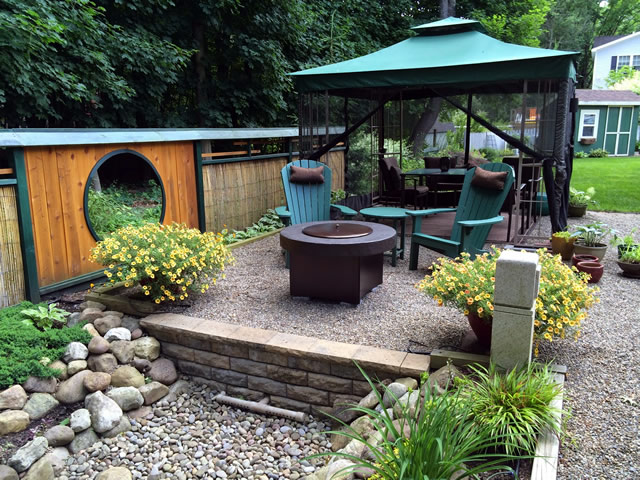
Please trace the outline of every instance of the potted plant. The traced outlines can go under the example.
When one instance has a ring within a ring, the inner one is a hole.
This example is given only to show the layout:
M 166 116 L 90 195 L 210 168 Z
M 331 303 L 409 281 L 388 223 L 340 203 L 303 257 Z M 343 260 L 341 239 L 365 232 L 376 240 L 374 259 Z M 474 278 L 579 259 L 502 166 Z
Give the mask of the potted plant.
M 617 262 L 619 266 L 623 271 L 623 275 L 628 276 L 634 278 L 640 278 L 640 248 L 636 248 L 625 251 L 618 259 Z
M 439 258 L 438 263 L 434 264 L 432 274 L 424 278 L 417 286 L 419 290 L 432 296 L 441 305 L 455 306 L 467 316 L 477 336 L 490 340 L 490 328 L 494 307 L 493 303 L 496 263 L 501 251 L 493 247 L 491 252 L 476 257 L 472 260 L 469 254 L 464 251 L 458 259 Z M 541 266 L 541 274 L 538 297 L 536 301 L 536 316 L 534 321 L 535 335 L 535 350 L 536 356 L 538 343 L 543 340 L 550 341 L 570 335 L 579 336 L 581 321 L 586 317 L 586 313 L 596 300 L 594 294 L 597 289 L 587 287 L 588 278 L 587 274 L 577 273 L 570 267 L 564 264 L 559 256 L 550 254 L 544 249 L 539 249 L 538 253 Z M 473 324 L 489 329 L 489 333 L 474 329 Z
M 569 231 L 560 231 L 552 234 L 551 241 L 551 246 L 553 254 L 560 254 L 562 259 L 566 261 L 571 259 L 573 253 L 574 247 L 575 237 L 573 237 Z
M 568 216 L 573 217 L 580 217 L 584 216 L 587 210 L 588 206 L 597 203 L 592 198 L 595 194 L 595 190 L 593 187 L 589 187 L 586 191 L 580 191 L 570 186 L 570 189 L 568 211 Z
M 576 255 L 592 255 L 597 257 L 600 262 L 603 259 L 607 249 L 607 244 L 603 241 L 609 234 L 614 232 L 607 225 L 601 222 L 595 222 L 590 224 L 578 226 L 572 236 L 577 237 L 574 246 L 574 251 Z
M 627 235 L 621 237 L 614 233 L 611 243 L 612 246 L 617 246 L 618 252 L 618 258 L 628 251 L 638 248 L 638 243 L 635 239 L 633 235 L 639 229 L 636 227 L 631 230 Z

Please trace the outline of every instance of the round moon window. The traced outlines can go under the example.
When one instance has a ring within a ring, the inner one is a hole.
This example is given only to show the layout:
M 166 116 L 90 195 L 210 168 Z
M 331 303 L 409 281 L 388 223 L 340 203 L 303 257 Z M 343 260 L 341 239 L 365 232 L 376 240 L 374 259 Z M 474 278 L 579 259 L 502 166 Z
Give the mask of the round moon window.
M 100 240 L 124 226 L 141 226 L 147 223 L 163 222 L 165 208 L 165 194 L 162 182 L 156 169 L 146 157 L 132 150 L 119 150 L 110 153 L 100 159 L 90 173 L 85 189 L 85 215 L 89 229 L 96 240 Z

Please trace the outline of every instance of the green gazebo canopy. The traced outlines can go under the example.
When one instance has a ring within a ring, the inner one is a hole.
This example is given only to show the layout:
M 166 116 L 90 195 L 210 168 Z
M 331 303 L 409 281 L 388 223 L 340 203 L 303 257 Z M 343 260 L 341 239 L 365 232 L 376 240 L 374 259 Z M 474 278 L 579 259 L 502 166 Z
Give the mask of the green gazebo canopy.
M 443 20 L 414 27 L 418 35 L 373 53 L 346 61 L 292 73 L 298 92 L 328 91 L 332 94 L 353 97 L 371 98 L 381 91 L 402 90 L 404 98 L 417 98 L 464 93 L 521 93 L 523 81 L 575 79 L 574 58 L 578 53 L 514 45 L 497 40 L 485 34 L 482 25 L 476 21 L 450 17 Z

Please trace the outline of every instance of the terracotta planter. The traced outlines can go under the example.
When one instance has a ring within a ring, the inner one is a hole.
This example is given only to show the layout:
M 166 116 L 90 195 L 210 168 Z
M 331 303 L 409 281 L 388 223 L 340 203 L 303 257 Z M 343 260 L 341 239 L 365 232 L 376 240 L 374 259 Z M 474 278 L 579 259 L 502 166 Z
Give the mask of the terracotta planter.
M 551 240 L 551 246 L 553 254 L 560 254 L 564 261 L 570 260 L 573 254 L 575 238 L 556 237 L 552 235 Z
M 486 319 L 478 317 L 476 314 L 468 314 L 467 317 L 470 326 L 472 330 L 478 339 L 478 343 L 485 347 L 489 348 L 491 344 L 492 326 L 492 318 Z
M 586 261 L 597 262 L 599 261 L 598 257 L 591 255 L 586 255 L 583 254 L 579 255 L 573 255 L 572 260 L 572 266 L 575 266 L 580 262 Z
M 618 260 L 617 262 L 619 266 L 622 270 L 622 275 L 633 278 L 640 278 L 640 263 L 636 263 L 622 262 Z
M 602 261 L 605 255 L 607 248 L 607 244 L 599 243 L 595 246 L 586 246 L 578 242 L 574 243 L 574 255 L 590 255 L 598 257 L 598 261 Z
M 590 283 L 598 283 L 602 276 L 603 275 L 604 267 L 601 263 L 597 262 L 580 262 L 575 266 L 579 271 L 587 273 L 591 275 L 591 278 L 587 281 Z
M 581 217 L 585 215 L 587 210 L 587 205 L 569 205 L 568 208 L 568 216 L 571 217 Z

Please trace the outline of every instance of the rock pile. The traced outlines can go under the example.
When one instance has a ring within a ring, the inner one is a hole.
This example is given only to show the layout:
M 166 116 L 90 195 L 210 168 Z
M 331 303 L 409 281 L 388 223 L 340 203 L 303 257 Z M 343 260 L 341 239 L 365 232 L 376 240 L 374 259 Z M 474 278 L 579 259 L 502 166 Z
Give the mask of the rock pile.
M 59 405 L 83 402 L 85 407 L 72 413 L 68 425 L 56 425 L 21 448 L 8 460 L 8 466 L 0 466 L 0 480 L 18 478 L 18 473 L 27 472 L 26 479 L 52 479 L 70 453 L 74 454 L 86 449 L 101 439 L 109 439 L 131 430 L 131 418 L 137 418 L 148 413 L 150 405 L 167 395 L 178 376 L 174 364 L 166 358 L 160 358 L 160 343 L 155 338 L 142 336 L 138 319 L 124 316 L 119 312 L 106 310 L 104 305 L 94 302 L 85 302 L 82 312 L 72 314 L 67 321 L 70 326 L 87 321 L 83 328 L 93 336 L 87 347 L 78 341 L 70 343 L 60 360 L 53 362 L 50 366 L 61 371 L 59 379 L 30 377 L 23 385 L 15 385 L 0 392 L 0 436 L 25 430 L 31 421 L 43 418 Z M 127 478 L 124 476 L 105 476 L 101 478 Z M 48 447 L 54 448 L 46 455 Z

